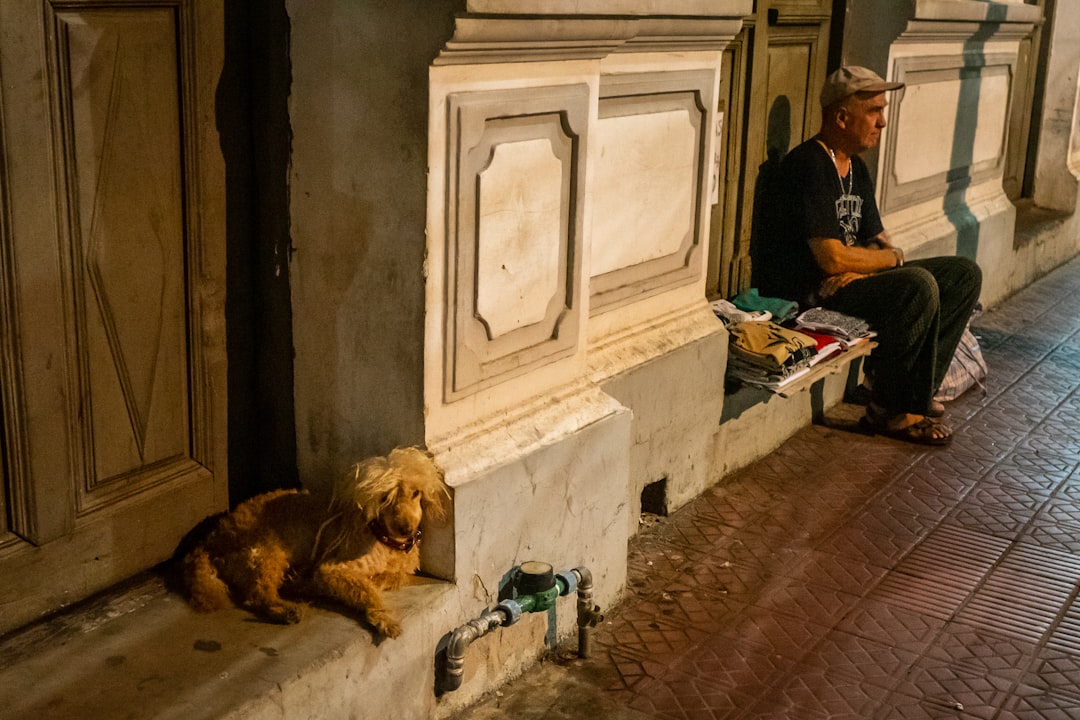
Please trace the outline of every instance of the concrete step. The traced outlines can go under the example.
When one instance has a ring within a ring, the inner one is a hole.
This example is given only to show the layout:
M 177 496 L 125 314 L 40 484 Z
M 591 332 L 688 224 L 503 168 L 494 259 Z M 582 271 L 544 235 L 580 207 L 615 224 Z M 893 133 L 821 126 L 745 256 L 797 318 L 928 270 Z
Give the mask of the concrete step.
M 422 578 L 387 596 L 387 604 L 401 611 L 404 630 L 401 637 L 376 643 L 367 627 L 332 610 L 311 607 L 298 625 L 282 626 L 257 622 L 244 610 L 229 610 L 207 615 L 193 612 L 182 598 L 168 590 L 160 577 L 150 575 L 74 609 L 10 635 L 0 641 L 0 717 L 50 720 L 135 718 L 161 720 L 262 720 L 310 718 L 383 718 L 391 707 L 396 719 L 446 717 L 458 711 L 481 694 L 494 669 L 532 662 L 542 650 L 546 621 L 543 615 L 528 618 L 517 626 L 500 629 L 475 644 L 466 658 L 466 689 L 438 698 L 435 692 L 436 654 L 440 641 L 472 615 L 465 612 L 456 585 Z

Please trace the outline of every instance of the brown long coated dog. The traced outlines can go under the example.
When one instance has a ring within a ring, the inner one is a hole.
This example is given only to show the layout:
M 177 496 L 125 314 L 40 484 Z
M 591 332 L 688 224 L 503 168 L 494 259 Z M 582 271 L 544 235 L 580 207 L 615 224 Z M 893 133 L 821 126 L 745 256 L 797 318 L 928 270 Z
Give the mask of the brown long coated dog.
M 357 464 L 337 484 L 329 504 L 302 490 L 280 490 L 253 497 L 222 517 L 210 534 L 183 559 L 184 583 L 192 607 L 205 612 L 236 605 L 246 608 L 264 621 L 293 624 L 301 620 L 302 604 L 281 598 L 282 587 L 300 597 L 326 597 L 357 613 L 385 637 L 397 637 L 402 630 L 399 621 L 383 607 L 381 590 L 395 588 L 418 569 L 420 525 L 423 515 L 441 516 L 447 494 L 442 472 L 429 453 L 417 448 L 397 448 L 384 457 L 374 457 Z

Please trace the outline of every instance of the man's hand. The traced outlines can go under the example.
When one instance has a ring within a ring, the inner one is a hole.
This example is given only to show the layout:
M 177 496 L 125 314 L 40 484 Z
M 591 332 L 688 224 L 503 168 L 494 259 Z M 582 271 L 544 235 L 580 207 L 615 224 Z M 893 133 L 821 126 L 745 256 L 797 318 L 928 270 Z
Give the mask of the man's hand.
M 822 282 L 818 294 L 822 299 L 826 299 L 832 296 L 843 287 L 855 280 L 866 277 L 869 275 L 853 272 L 845 272 L 826 277 Z

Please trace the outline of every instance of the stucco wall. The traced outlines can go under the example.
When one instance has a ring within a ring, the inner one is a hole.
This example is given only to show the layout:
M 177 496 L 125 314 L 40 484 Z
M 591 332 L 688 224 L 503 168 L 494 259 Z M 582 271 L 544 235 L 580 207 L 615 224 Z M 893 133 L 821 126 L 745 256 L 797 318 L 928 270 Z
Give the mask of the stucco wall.
M 292 235 L 292 295 L 296 357 L 295 386 L 298 465 L 302 481 L 319 485 L 360 457 L 382 453 L 394 445 L 423 443 L 424 402 L 422 393 L 426 191 L 428 66 L 451 31 L 455 3 L 436 0 L 355 3 L 338 0 L 290 0 L 287 5 L 291 21 L 292 91 L 290 99 L 293 145 L 290 179 Z

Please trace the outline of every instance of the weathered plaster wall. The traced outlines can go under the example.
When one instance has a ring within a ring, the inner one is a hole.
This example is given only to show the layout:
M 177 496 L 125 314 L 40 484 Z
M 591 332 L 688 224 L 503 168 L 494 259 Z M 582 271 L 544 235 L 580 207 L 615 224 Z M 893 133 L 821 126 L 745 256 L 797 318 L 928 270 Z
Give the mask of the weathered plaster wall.
M 454 3 L 438 0 L 357 3 L 340 0 L 289 0 L 293 88 L 289 103 L 294 143 L 290 179 L 292 235 L 292 296 L 296 355 L 295 386 L 298 462 L 302 481 L 321 485 L 355 459 L 424 440 L 423 357 L 428 65 L 450 33 Z

